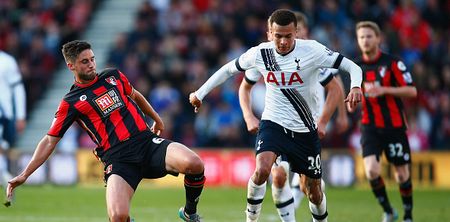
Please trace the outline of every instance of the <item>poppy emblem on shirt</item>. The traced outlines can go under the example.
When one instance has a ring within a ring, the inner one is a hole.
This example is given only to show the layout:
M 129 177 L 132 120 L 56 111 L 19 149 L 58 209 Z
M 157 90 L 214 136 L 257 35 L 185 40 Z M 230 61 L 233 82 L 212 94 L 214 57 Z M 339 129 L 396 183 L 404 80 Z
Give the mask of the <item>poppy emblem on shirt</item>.
M 80 97 L 80 101 L 85 101 L 87 98 L 87 96 L 85 95 L 81 95 Z
M 105 81 L 112 85 L 115 85 L 113 86 L 117 85 L 117 84 L 116 80 L 114 76 L 111 76 L 107 78 L 106 77 Z

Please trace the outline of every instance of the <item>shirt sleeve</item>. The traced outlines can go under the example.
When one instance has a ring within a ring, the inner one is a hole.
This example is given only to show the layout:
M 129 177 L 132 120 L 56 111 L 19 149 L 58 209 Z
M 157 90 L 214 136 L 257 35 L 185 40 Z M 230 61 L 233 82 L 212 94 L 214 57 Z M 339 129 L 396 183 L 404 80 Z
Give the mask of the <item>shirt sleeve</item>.
M 320 69 L 319 79 L 318 79 L 320 84 L 323 86 L 326 86 L 334 77 L 334 73 L 337 73 L 336 69 Z
M 343 57 L 340 53 L 332 51 L 323 45 L 316 41 L 313 42 L 316 44 L 313 44 L 316 61 L 316 65 L 317 65 L 321 68 L 329 68 L 338 69 L 343 59 Z
M 52 122 L 52 124 L 47 134 L 51 136 L 59 137 L 63 137 L 63 136 L 67 130 L 72 124 L 75 120 L 77 115 L 75 109 L 71 108 L 68 102 L 64 100 L 62 100 L 55 114 L 55 116 Z
M 398 86 L 412 86 L 414 85 L 411 73 L 408 70 L 406 66 L 402 61 L 398 60 L 393 60 L 391 66 L 392 71 L 393 71 L 395 82 L 396 82 Z
M 259 80 L 262 75 L 261 74 L 257 69 L 258 68 L 251 68 L 253 69 L 246 70 L 245 73 L 245 77 L 244 77 L 246 82 L 253 85 L 254 84 Z
M 129 96 L 129 94 L 130 96 L 133 90 L 133 88 L 131 84 L 127 78 L 121 71 L 117 70 L 118 71 L 120 80 L 123 82 L 124 90 L 125 94 Z
M 236 68 L 240 71 L 245 71 L 255 67 L 255 65 L 257 50 L 258 47 L 253 47 L 249 49 L 236 60 Z

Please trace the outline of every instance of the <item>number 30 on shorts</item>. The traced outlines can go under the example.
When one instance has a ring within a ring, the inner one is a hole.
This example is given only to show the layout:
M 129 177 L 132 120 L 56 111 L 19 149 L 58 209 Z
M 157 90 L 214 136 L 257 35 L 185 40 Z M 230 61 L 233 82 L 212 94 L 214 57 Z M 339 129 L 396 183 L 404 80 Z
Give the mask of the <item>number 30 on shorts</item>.
M 321 168 L 321 161 L 320 156 L 318 153 L 316 157 L 310 156 L 308 156 L 308 160 L 310 163 L 310 167 L 309 165 L 308 170 L 322 169 Z

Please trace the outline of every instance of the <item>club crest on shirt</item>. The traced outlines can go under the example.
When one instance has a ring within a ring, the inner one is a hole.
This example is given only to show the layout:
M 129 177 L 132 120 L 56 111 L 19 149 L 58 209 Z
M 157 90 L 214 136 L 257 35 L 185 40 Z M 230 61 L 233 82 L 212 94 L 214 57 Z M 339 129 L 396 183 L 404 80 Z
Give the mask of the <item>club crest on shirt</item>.
M 117 85 L 117 84 L 116 80 L 114 76 L 111 76 L 107 78 L 106 77 L 105 81 L 112 85 L 115 85 L 113 86 Z
M 297 65 L 296 67 L 296 70 L 300 70 L 300 64 L 299 66 L 300 59 L 295 58 L 294 62 L 295 61 Z

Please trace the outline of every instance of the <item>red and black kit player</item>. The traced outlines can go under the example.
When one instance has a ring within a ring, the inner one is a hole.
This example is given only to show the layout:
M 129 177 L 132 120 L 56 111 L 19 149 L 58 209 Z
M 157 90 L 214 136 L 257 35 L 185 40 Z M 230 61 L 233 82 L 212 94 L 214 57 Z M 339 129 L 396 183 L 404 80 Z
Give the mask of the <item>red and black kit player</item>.
M 395 178 L 398 184 L 403 204 L 404 212 L 403 221 L 408 222 L 412 221 L 412 209 L 413 205 L 412 196 L 412 186 L 409 169 L 411 161 L 411 153 L 406 133 L 407 123 L 404 112 L 404 108 L 401 98 L 415 97 L 417 94 L 411 75 L 404 63 L 392 56 L 381 51 L 379 47 L 380 41 L 380 29 L 376 23 L 368 21 L 361 21 L 356 26 L 356 33 L 359 47 L 362 53 L 362 58 L 355 62 L 363 69 L 363 88 L 364 96 L 362 106 L 362 117 L 361 121 L 362 129 L 362 136 L 361 140 L 364 162 L 366 176 L 370 183 L 373 192 L 376 198 L 384 210 L 382 221 L 388 222 L 396 220 L 398 215 L 389 202 L 384 182 L 381 176 L 381 155 L 384 153 L 388 161 L 395 166 Z
M 62 51 L 68 67 L 74 74 L 75 82 L 69 91 L 61 101 L 50 129 L 38 145 L 31 161 L 21 174 L 9 181 L 8 196 L 11 197 L 15 188 L 25 182 L 28 177 L 41 165 L 45 162 L 53 151 L 60 139 L 73 122 L 77 122 L 89 135 L 97 145 L 95 152 L 97 156 L 104 164 L 105 175 L 107 208 L 110 221 L 130 221 L 129 213 L 130 202 L 139 183 L 144 178 L 159 178 L 169 174 L 185 173 L 184 183 L 186 192 L 186 205 L 179 210 L 179 217 L 185 221 L 200 221 L 197 211 L 197 205 L 205 180 L 203 163 L 199 156 L 184 145 L 159 137 L 160 132 L 164 129 L 164 124 L 159 116 L 143 95 L 132 87 L 125 75 L 116 69 L 107 69 L 97 74 L 94 54 L 88 42 L 75 40 L 64 45 Z M 154 120 L 153 126 L 149 127 L 146 122 L 145 114 Z

